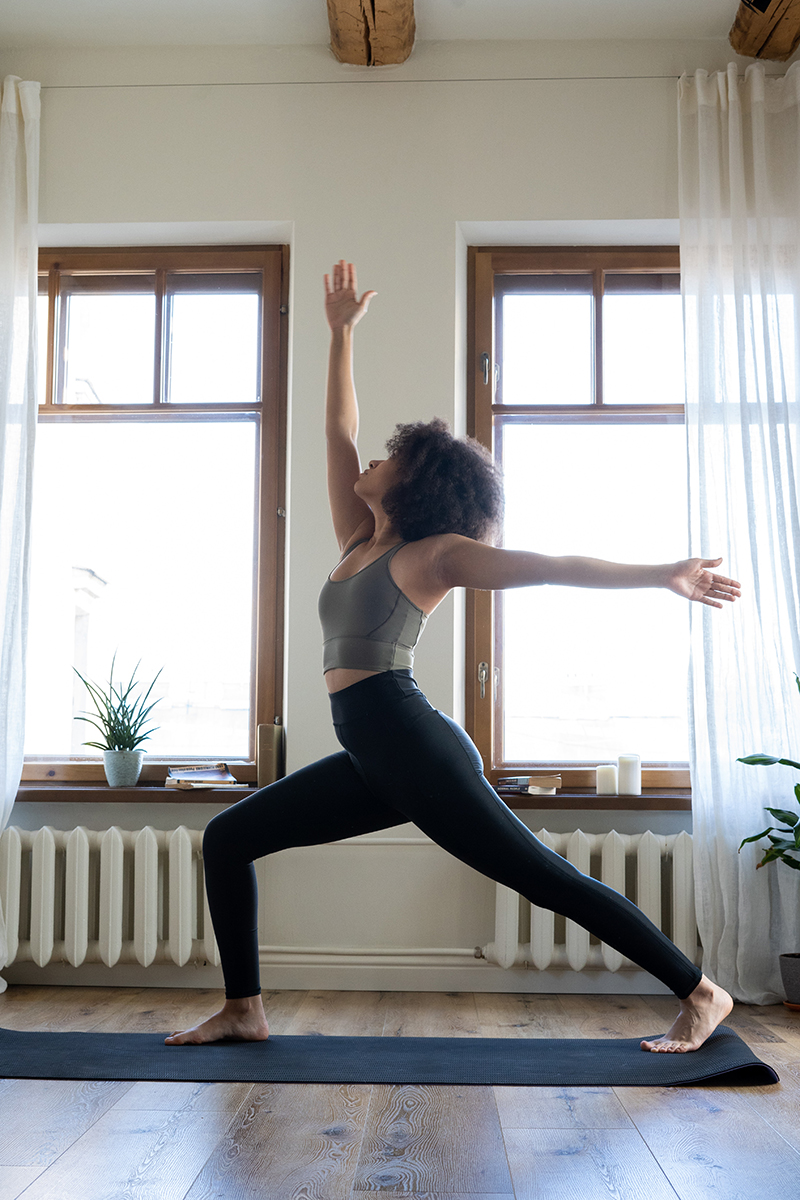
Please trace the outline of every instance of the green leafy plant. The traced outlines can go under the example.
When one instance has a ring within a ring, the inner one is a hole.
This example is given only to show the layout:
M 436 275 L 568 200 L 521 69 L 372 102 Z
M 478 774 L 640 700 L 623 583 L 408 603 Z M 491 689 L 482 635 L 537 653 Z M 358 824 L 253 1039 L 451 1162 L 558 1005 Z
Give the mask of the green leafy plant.
M 765 810 L 778 821 L 783 823 L 783 827 L 770 826 L 760 833 L 744 839 L 740 845 L 739 852 L 746 843 L 755 842 L 767 836 L 771 845 L 765 852 L 757 868 L 779 859 L 794 869 L 800 870 L 800 815 L 784 809 L 770 808 L 765 806 Z M 768 765 L 781 764 L 800 770 L 800 763 L 784 758 L 779 758 L 761 753 L 739 758 L 736 760 L 748 765 Z M 800 784 L 795 784 L 794 789 L 795 798 L 800 806 Z M 800 691 L 800 677 L 795 673 L 795 681 Z
M 136 696 L 136 690 L 141 691 L 142 685 L 135 679 L 140 663 L 137 664 L 127 684 L 113 682 L 116 653 L 111 664 L 108 688 L 104 689 L 84 678 L 77 668 L 73 668 L 87 689 L 96 711 L 77 715 L 75 719 L 87 722 L 102 734 L 104 742 L 86 741 L 84 745 L 102 750 L 134 750 L 159 727 L 152 724 L 147 728 L 148 716 L 159 700 L 147 703 L 162 669 L 158 672 L 143 695 Z

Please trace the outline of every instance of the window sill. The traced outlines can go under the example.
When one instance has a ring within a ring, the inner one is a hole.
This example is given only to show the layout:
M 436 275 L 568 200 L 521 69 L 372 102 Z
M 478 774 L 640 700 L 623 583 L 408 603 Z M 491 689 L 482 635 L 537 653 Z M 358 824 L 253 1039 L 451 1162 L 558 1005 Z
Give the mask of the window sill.
M 21 783 L 16 802 L 142 803 L 233 803 L 252 794 L 255 787 L 185 790 L 142 784 L 132 787 L 111 788 L 102 782 L 36 782 Z M 645 790 L 640 796 L 610 795 L 598 796 L 593 789 L 560 791 L 553 795 L 532 795 L 503 789 L 499 793 L 510 808 L 518 810 L 556 809 L 571 810 L 578 809 L 644 811 L 691 811 L 691 789 Z
M 255 789 L 244 784 L 241 788 L 195 789 L 186 790 L 153 785 L 141 784 L 131 787 L 112 788 L 102 782 L 56 782 L 44 783 L 37 781 L 21 784 L 16 798 L 16 802 L 138 803 L 211 803 L 217 805 L 221 803 L 233 803 L 251 794 Z
M 687 788 L 643 790 L 642 795 L 598 795 L 595 789 L 558 790 L 555 794 L 540 794 L 534 795 L 502 789 L 498 793 L 511 808 L 520 810 L 555 809 L 571 810 L 576 809 L 642 811 L 691 811 L 691 790 Z
M 65 760 L 31 758 L 23 764 L 21 788 L 38 787 L 107 788 L 103 764 L 100 760 L 77 759 Z M 164 783 L 169 767 L 188 766 L 211 766 L 222 760 L 218 756 L 202 758 L 145 759 L 137 788 L 164 789 Z M 257 763 L 237 760 L 227 760 L 228 768 L 245 789 L 255 784 L 257 777 Z

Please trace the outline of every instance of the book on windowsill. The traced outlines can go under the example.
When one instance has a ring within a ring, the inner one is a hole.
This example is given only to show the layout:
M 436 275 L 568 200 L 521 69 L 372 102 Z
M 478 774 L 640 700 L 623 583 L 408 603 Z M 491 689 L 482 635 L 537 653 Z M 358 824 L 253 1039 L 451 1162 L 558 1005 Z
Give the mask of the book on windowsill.
M 531 776 L 522 776 L 506 778 L 498 780 L 498 786 L 507 791 L 533 794 L 555 794 L 562 784 L 562 777 L 558 774 L 553 775 Z
M 238 782 L 229 770 L 226 763 L 218 763 L 213 766 L 201 766 L 169 767 L 164 785 L 168 788 L 175 788 L 183 790 L 229 788 L 247 786 Z

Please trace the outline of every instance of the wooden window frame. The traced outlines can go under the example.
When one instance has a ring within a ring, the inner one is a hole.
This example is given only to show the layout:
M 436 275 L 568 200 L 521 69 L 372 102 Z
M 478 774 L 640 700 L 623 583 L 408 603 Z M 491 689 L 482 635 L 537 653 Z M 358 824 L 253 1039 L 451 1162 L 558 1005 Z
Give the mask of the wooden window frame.
M 495 420 L 497 416 L 568 422 L 602 419 L 616 423 L 651 421 L 662 423 L 684 423 L 684 405 L 603 405 L 602 357 L 596 353 L 593 402 L 583 405 L 504 405 L 496 402 L 496 334 L 495 299 L 497 278 L 539 273 L 566 274 L 593 272 L 595 348 L 602 344 L 603 273 L 680 273 L 679 247 L 468 247 L 467 425 L 470 434 L 495 453 Z M 499 648 L 495 643 L 495 598 L 493 592 L 466 591 L 466 695 L 465 724 L 483 757 L 487 778 L 495 787 L 502 776 L 556 772 L 562 775 L 562 790 L 554 797 L 514 797 L 515 808 L 690 809 L 691 799 L 688 765 L 658 764 L 644 765 L 642 797 L 597 796 L 594 763 L 563 764 L 558 762 L 501 763 L 496 760 L 494 735 L 500 707 L 493 685 Z M 478 673 L 479 663 L 487 663 L 489 683 L 481 700 Z
M 256 747 L 259 725 L 283 726 L 285 541 L 289 247 L 284 245 L 257 246 L 52 248 L 40 250 L 38 275 L 47 277 L 48 315 L 45 399 L 39 406 L 39 421 L 123 421 L 164 420 L 221 421 L 254 416 L 257 430 L 256 524 L 249 755 L 230 764 L 235 775 L 245 786 L 256 782 Z M 149 404 L 77 405 L 54 403 L 59 369 L 53 332 L 57 329 L 61 275 L 69 273 L 90 275 L 147 274 L 156 276 L 155 376 L 153 401 Z M 163 373 L 162 362 L 166 273 L 172 271 L 197 274 L 260 273 L 262 304 L 259 397 L 251 403 L 166 404 L 162 396 Z M 40 798 L 36 784 L 87 786 L 87 798 L 109 800 L 108 792 L 90 786 L 104 779 L 102 761 L 79 755 L 61 756 L 30 755 L 24 760 L 21 798 Z M 147 790 L 163 785 L 168 764 L 203 761 L 199 756 L 186 756 L 147 759 L 140 780 Z M 163 799 L 175 799 L 174 793 L 165 792 Z

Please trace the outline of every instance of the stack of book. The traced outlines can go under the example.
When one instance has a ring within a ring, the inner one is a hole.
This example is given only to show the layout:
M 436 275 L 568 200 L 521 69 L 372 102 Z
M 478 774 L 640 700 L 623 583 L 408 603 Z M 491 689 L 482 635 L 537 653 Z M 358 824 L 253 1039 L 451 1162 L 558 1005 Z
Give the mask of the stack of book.
M 205 789 L 238 788 L 245 786 L 237 781 L 225 763 L 218 763 L 212 766 L 201 766 L 169 767 L 165 783 L 166 788 L 176 788 L 182 790 Z
M 503 778 L 498 781 L 498 787 L 505 791 L 533 794 L 555 794 L 557 789 L 561 787 L 562 779 L 560 775 L 544 775 L 542 776 L 520 776 Z

